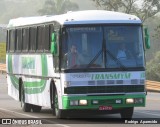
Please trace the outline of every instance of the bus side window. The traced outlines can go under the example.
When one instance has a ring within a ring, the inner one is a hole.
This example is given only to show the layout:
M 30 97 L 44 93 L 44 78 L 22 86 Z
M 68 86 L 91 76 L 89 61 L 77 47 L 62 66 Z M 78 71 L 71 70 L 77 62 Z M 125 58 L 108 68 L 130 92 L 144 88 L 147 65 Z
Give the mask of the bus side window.
M 29 28 L 24 28 L 23 31 L 23 35 L 22 33 L 23 37 L 22 36 L 23 41 L 22 48 L 23 52 L 27 52 L 29 47 Z
M 9 52 L 9 44 L 10 46 L 9 41 L 9 30 L 7 30 L 6 43 L 6 51 Z
M 37 34 L 38 32 L 37 45 L 37 50 L 41 52 L 43 51 L 43 48 L 44 44 L 43 46 L 44 40 L 44 31 L 43 33 L 44 29 L 44 26 L 38 26 L 38 30 Z
M 37 35 L 36 37 L 37 32 L 37 28 L 35 27 L 31 27 L 30 30 L 30 35 L 29 33 L 30 37 L 28 38 L 30 38 L 29 42 L 30 40 L 29 49 L 31 52 L 35 52 L 36 48 L 36 39 Z
M 13 29 L 14 30 L 10 30 L 9 32 L 9 36 L 10 40 L 9 38 L 10 48 L 9 46 L 10 52 L 14 52 L 15 48 L 15 30 Z
M 49 35 L 50 33 L 49 29 L 50 31 L 49 26 L 50 25 L 47 25 L 46 24 L 45 29 L 44 33 L 45 31 L 44 36 L 45 34 L 44 43 L 44 51 L 49 51 L 50 47 L 50 35 Z
M 16 52 L 20 52 L 22 49 L 22 29 L 17 29 L 16 36 Z
M 50 24 L 49 27 L 49 50 L 51 50 L 51 46 L 52 38 L 52 33 L 54 32 L 54 28 L 53 24 Z

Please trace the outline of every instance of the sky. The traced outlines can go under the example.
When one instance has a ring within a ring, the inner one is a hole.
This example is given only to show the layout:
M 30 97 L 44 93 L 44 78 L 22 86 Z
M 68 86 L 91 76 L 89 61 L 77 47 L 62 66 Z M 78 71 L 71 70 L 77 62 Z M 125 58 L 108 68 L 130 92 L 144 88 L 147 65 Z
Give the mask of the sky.
M 97 8 L 95 7 L 93 2 L 90 0 L 70 0 L 73 2 L 77 3 L 79 5 L 79 9 L 82 10 L 93 10 Z
M 8 20 L 13 18 L 27 16 L 31 16 L 40 15 L 38 14 L 38 10 L 40 10 L 42 8 L 45 1 L 46 0 L 34 0 L 32 1 L 34 2 L 29 2 L 33 0 L 5 0 L 3 1 L 9 2 L 4 4 L 5 3 L 1 0 L 0 1 L 0 13 L 1 11 L 0 20 L 0 24 L 4 24 L 8 23 Z M 93 1 L 91 0 L 71 0 L 72 2 L 77 3 L 78 7 L 79 5 L 79 10 L 95 10 L 96 8 Z M 5 8 L 5 13 L 3 12 L 4 10 Z M 26 2 L 27 6 L 25 4 Z
M 8 1 L 8 3 L 4 5 L 2 1 L 4 0 L 0 0 L 0 13 L 1 11 L 0 20 L 0 24 L 8 23 L 9 19 L 16 18 L 16 17 L 33 16 L 39 15 L 38 10 L 40 10 L 42 8 L 45 1 L 46 0 L 5 0 L 3 1 Z M 95 3 L 91 0 L 69 0 L 76 3 L 77 3 L 78 7 L 79 5 L 79 10 L 96 10 L 96 8 Z M 140 5 L 142 1 L 141 0 L 137 0 L 138 5 Z M 6 7 L 6 9 L 3 13 L 3 11 Z

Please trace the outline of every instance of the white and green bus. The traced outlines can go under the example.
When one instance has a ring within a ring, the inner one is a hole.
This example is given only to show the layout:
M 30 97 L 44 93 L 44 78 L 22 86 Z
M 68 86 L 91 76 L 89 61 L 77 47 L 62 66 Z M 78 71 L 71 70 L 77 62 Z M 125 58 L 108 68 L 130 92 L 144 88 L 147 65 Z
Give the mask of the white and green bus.
M 145 75 L 145 48 L 149 48 L 149 37 L 147 29 L 143 32 L 142 21 L 137 16 L 122 13 L 98 10 L 91 10 L 89 11 L 84 11 L 70 12 L 65 14 L 52 16 L 24 17 L 10 20 L 7 29 L 7 54 L 6 58 L 7 70 L 8 94 L 16 100 L 21 102 L 22 109 L 26 112 L 39 112 L 42 107 L 50 107 L 57 118 L 63 118 L 69 116 L 71 111 L 77 113 L 80 111 L 97 113 L 97 112 L 106 114 L 109 113 L 120 113 L 122 118 L 132 118 L 134 107 L 144 107 L 146 102 Z M 76 45 L 76 49 L 82 60 L 74 66 L 69 66 L 66 57 L 66 53 L 68 53 L 72 44 Z M 126 51 L 129 51 L 131 55 L 126 55 L 126 58 L 120 58 L 116 56 L 119 48 L 122 44 L 126 46 Z

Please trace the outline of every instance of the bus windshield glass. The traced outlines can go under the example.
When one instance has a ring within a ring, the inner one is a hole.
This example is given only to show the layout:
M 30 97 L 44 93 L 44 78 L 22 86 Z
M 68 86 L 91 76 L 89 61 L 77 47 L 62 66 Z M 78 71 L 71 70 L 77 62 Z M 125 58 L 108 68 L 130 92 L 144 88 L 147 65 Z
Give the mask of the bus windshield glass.
M 144 67 L 144 56 L 143 43 L 141 26 L 119 26 L 115 25 L 117 26 L 101 26 L 79 27 L 69 27 L 69 26 L 64 29 L 63 28 L 62 50 L 62 58 L 61 56 L 62 62 L 62 69 L 82 69 L 80 68 L 86 69 L 90 69 L 97 68 L 101 69 L 134 68 Z

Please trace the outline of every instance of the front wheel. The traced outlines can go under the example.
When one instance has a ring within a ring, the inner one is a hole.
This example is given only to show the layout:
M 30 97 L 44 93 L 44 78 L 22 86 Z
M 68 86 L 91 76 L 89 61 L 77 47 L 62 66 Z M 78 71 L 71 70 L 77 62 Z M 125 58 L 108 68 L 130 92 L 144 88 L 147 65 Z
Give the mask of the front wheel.
M 59 119 L 66 117 L 64 115 L 64 111 L 60 109 L 59 110 L 59 106 L 58 97 L 57 90 L 55 90 L 53 94 L 54 95 L 53 98 L 53 106 L 54 104 L 53 109 L 53 113 L 57 118 L 61 118 Z
M 123 118 L 132 119 L 134 108 L 135 107 L 128 107 L 130 108 L 126 108 L 122 109 L 120 113 L 122 119 Z

